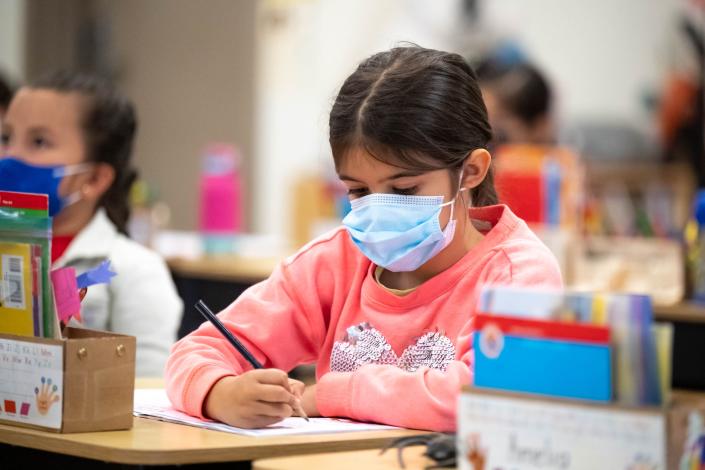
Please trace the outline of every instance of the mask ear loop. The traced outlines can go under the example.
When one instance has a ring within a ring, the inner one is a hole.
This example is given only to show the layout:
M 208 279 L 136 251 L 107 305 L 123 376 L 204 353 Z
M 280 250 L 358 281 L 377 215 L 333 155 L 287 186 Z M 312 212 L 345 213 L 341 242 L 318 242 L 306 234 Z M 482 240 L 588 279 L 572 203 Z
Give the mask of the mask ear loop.
M 464 208 L 464 212 L 467 216 L 469 206 L 466 201 L 462 196 L 462 192 L 466 191 L 470 194 L 469 188 L 462 187 L 462 182 L 464 174 L 464 170 L 461 170 L 459 180 L 459 189 L 456 198 L 460 196 Z M 463 225 L 463 231 L 465 232 L 467 229 L 467 220 Z
M 460 196 L 462 192 L 467 190 L 469 188 L 464 188 L 460 187 L 462 181 L 463 175 L 463 171 L 461 171 L 459 181 L 459 188 L 454 198 L 447 202 L 439 205 L 440 208 L 450 205 L 451 207 L 451 211 L 449 217 L 449 222 L 453 220 L 455 203 L 457 200 L 458 196 Z M 466 206 L 464 199 L 461 197 L 464 206 Z M 466 211 L 467 213 L 467 206 Z
M 92 165 L 91 163 L 80 163 L 73 165 L 68 165 L 63 167 L 57 168 L 53 170 L 53 178 L 62 178 L 67 176 L 71 176 L 89 171 Z
M 64 208 L 74 204 L 81 200 L 82 198 L 82 193 L 80 190 L 72 193 L 64 198 Z
M 54 178 L 62 178 L 67 176 L 71 176 L 84 173 L 90 171 L 92 164 L 90 163 L 78 163 L 80 164 L 70 165 L 54 169 L 53 174 Z M 82 190 L 77 190 L 63 198 L 64 208 L 72 205 L 78 202 L 82 199 Z

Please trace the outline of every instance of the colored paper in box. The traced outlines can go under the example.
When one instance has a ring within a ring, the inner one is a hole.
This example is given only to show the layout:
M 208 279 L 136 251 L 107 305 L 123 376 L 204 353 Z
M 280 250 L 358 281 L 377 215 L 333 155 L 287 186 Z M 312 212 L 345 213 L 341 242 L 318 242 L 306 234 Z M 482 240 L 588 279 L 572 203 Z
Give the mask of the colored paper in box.
M 79 317 L 81 307 L 76 277 L 75 269 L 71 267 L 66 267 L 51 271 L 51 277 L 56 306 L 56 310 L 60 321 L 67 322 L 73 316 Z
M 86 288 L 98 284 L 106 284 L 110 283 L 111 278 L 117 274 L 112 271 L 110 260 L 104 260 L 100 265 L 90 270 L 83 273 L 76 278 L 77 286 L 79 288 Z

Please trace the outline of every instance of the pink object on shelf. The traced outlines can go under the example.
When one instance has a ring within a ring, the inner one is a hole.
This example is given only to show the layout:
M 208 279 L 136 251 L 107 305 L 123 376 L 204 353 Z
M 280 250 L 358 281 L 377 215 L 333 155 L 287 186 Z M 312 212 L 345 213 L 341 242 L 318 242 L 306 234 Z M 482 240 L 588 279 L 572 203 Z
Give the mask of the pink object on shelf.
M 241 180 L 239 171 L 240 161 L 239 155 L 234 146 L 226 144 L 212 144 L 206 148 L 203 157 L 200 185 L 200 231 L 205 234 L 222 235 L 234 234 L 241 231 L 242 219 L 241 194 Z

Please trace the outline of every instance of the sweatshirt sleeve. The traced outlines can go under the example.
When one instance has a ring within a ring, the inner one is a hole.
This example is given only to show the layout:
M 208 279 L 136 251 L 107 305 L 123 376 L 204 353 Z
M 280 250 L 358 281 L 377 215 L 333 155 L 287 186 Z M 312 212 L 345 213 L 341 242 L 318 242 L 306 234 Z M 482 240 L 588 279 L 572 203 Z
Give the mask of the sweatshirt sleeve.
M 424 367 L 410 373 L 393 365 L 367 364 L 352 372 L 331 372 L 321 377 L 317 385 L 316 400 L 319 411 L 325 416 L 343 416 L 364 421 L 372 421 L 409 428 L 448 432 L 456 431 L 457 399 L 462 386 L 473 382 L 473 370 L 474 354 L 472 347 L 472 338 L 474 330 L 474 307 L 456 340 L 456 360 L 450 363 L 445 371 Z M 548 251 L 534 251 L 534 256 L 516 256 L 512 253 L 498 252 L 495 262 L 489 267 L 484 277 L 487 283 L 524 286 L 562 287 L 561 274 L 555 259 Z
M 318 294 L 320 287 L 314 287 L 320 278 L 311 266 L 302 267 L 306 260 L 298 260 L 299 266 L 291 273 L 292 267 L 285 263 L 280 264 L 268 279 L 249 288 L 229 306 L 217 315 L 220 320 L 266 368 L 274 367 L 287 371 L 300 364 L 315 362 L 325 331 L 323 315 L 326 308 L 324 299 Z M 167 364 L 165 377 L 167 392 L 171 401 L 176 408 L 194 416 L 203 417 L 202 410 L 204 401 L 212 386 L 222 377 L 239 374 L 253 368 L 230 344 L 211 323 L 205 321 L 199 328 L 176 343 L 173 347 Z M 307 294 L 298 296 L 299 291 Z

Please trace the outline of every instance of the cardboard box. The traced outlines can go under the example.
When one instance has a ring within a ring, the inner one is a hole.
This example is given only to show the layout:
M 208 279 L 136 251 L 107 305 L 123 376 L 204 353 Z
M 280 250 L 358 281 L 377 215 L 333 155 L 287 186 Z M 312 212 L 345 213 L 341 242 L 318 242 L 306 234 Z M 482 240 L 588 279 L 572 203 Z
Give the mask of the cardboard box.
M 129 429 L 133 422 L 133 393 L 134 389 L 136 337 L 107 332 L 69 327 L 64 331 L 64 339 L 51 339 L 0 334 L 0 423 L 65 433 Z

